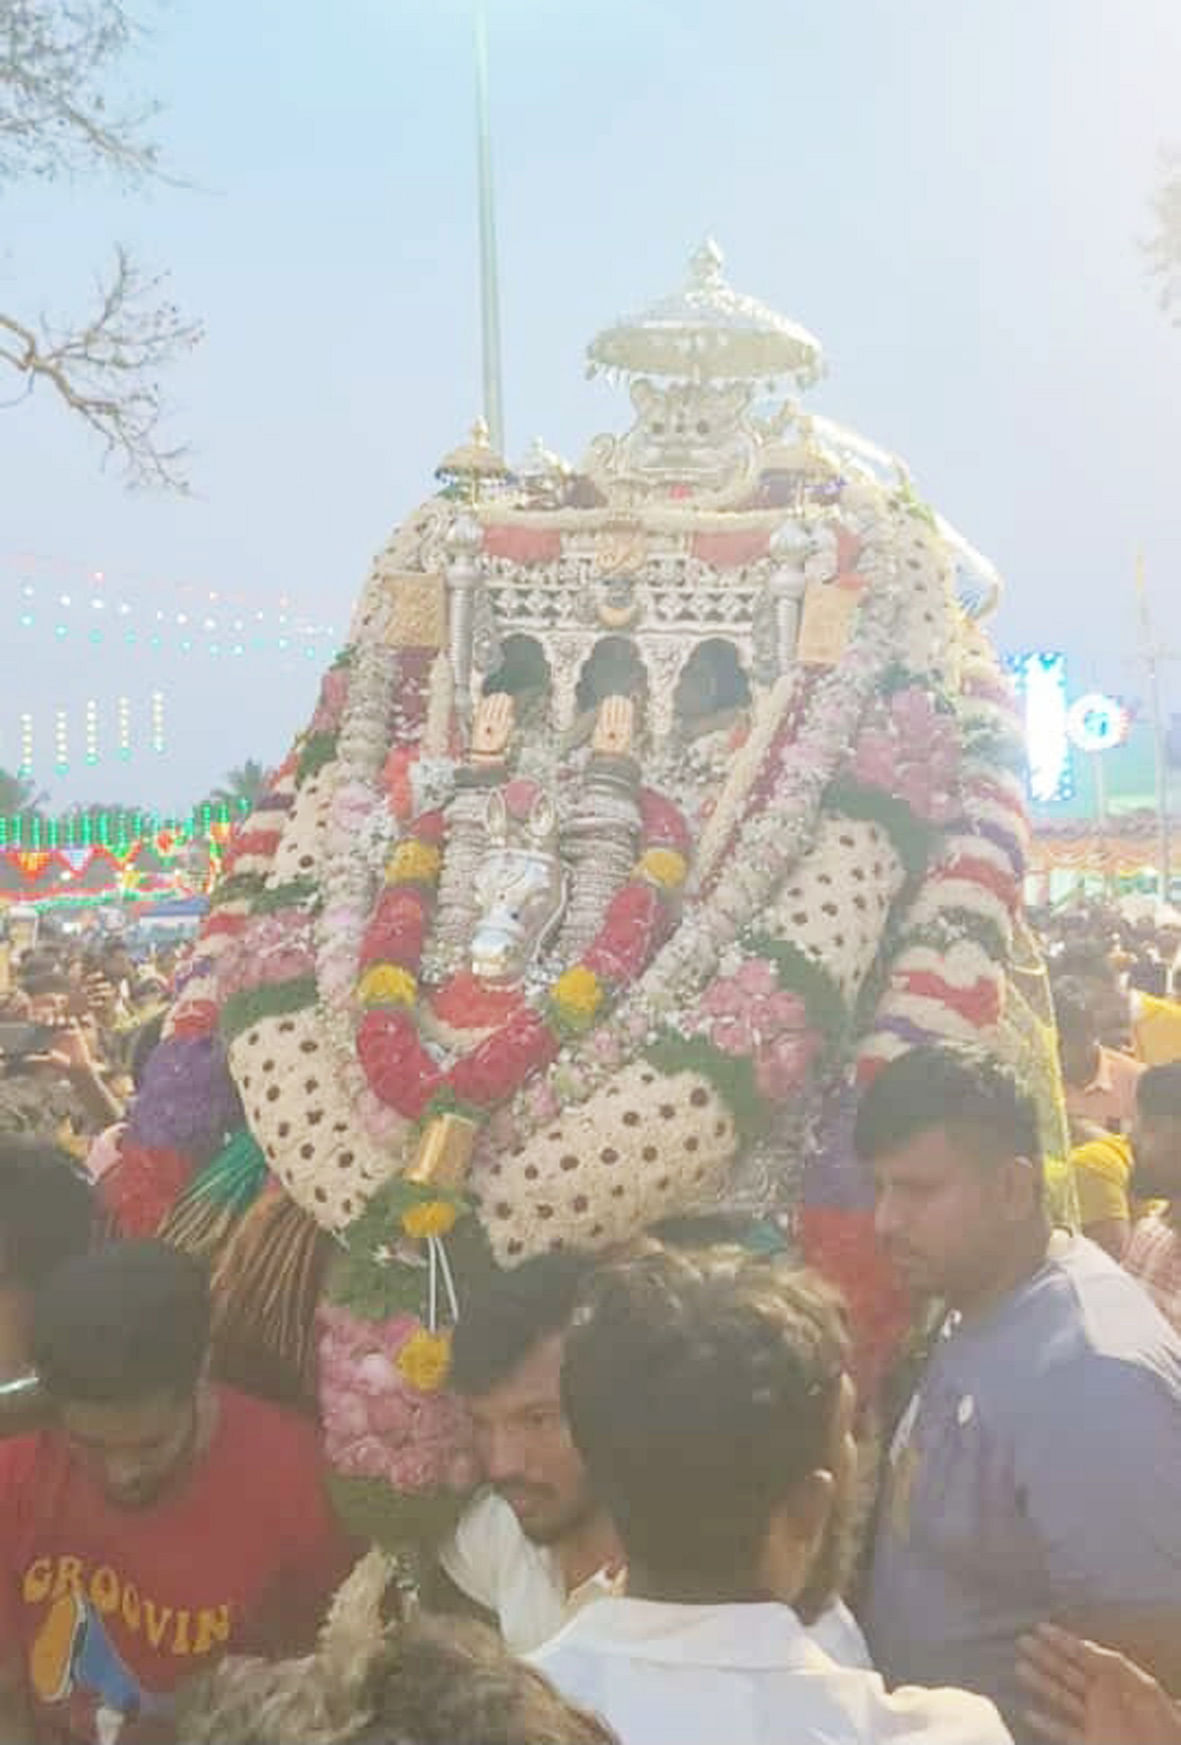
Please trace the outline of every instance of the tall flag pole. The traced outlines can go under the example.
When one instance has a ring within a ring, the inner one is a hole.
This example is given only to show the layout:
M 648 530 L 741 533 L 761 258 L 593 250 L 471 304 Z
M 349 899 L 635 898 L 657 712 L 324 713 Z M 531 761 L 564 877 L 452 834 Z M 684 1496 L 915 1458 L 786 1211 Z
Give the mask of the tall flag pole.
M 477 125 L 483 391 L 483 412 L 492 448 L 498 455 L 505 453 L 498 255 L 496 232 L 489 85 L 487 0 L 474 0 Z
M 1163 902 L 1169 901 L 1171 890 L 1171 828 L 1169 800 L 1169 776 L 1167 739 L 1161 685 L 1161 667 L 1164 655 L 1157 640 L 1147 593 L 1144 555 L 1139 552 L 1136 564 L 1136 580 L 1142 660 L 1146 668 L 1149 682 L 1149 704 L 1154 746 L 1155 779 L 1158 826 L 1158 852 L 1159 894 Z

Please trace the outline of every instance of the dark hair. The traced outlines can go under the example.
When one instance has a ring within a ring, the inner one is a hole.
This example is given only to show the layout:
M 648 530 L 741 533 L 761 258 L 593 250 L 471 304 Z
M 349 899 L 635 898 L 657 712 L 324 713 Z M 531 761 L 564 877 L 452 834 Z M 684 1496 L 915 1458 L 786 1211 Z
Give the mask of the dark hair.
M 1168 967 L 1163 961 L 1140 957 L 1132 966 L 1128 974 L 1128 985 L 1132 990 L 1160 998 L 1166 997 L 1168 990 Z
M 629 1559 L 678 1590 L 749 1579 L 757 1567 L 773 1510 L 810 1471 L 828 1465 L 838 1388 L 849 1354 L 846 1331 L 836 1296 L 816 1278 L 734 1250 L 694 1254 L 665 1251 L 603 1269 L 593 1281 L 566 1340 L 562 1384 L 563 1407 L 596 1494 L 614 1521 Z
M 374 1719 L 354 1738 L 353 1745 L 484 1745 L 614 1745 L 614 1736 L 600 1719 L 571 1706 L 540 1673 L 512 1657 L 491 1629 L 477 1622 L 419 1617 L 392 1635 L 369 1675 L 366 1700 Z
M 1095 997 L 1100 991 L 1094 985 L 1076 977 L 1065 977 L 1052 983 L 1053 1002 L 1057 1027 L 1060 1035 L 1073 1041 L 1084 1042 L 1097 1040 L 1099 1029 L 1095 1009 Z
M 36 951 L 26 955 L 21 962 L 17 979 L 22 990 L 33 997 L 71 992 L 71 984 L 65 968 L 56 953 L 44 951 Z
M 111 1405 L 138 1403 L 161 1394 L 183 1398 L 195 1389 L 208 1351 L 211 1314 L 209 1284 L 205 1267 L 191 1257 L 154 1240 L 114 1243 L 94 1253 L 69 1261 L 52 1275 L 37 1297 L 34 1314 L 33 1359 L 48 1392 L 59 1400 Z
M 594 1262 L 584 1255 L 561 1252 L 534 1257 L 511 1271 L 494 1274 L 465 1301 L 452 1340 L 451 1384 L 460 1395 L 478 1396 L 507 1379 L 541 1342 L 565 1331 Z
M 980 1049 L 947 1045 L 926 1045 L 915 1048 L 884 1067 L 862 1099 L 857 1116 L 854 1139 L 856 1154 L 865 1163 L 898 1149 L 920 1135 L 941 1128 L 961 1138 L 979 1162 L 998 1162 L 1011 1157 L 1026 1157 L 1040 1172 L 1043 1160 L 1036 1103 L 1032 1094 L 1004 1062 Z
M 23 987 L 30 981 L 45 978 L 68 981 L 59 956 L 55 950 L 35 949 L 24 954 L 19 963 L 18 980 Z
M 1118 976 L 1111 964 L 1106 949 L 1103 945 L 1088 941 L 1067 945 L 1052 960 L 1053 974 L 1061 977 L 1102 983 L 1108 987 L 1118 984 Z
M 615 1745 L 614 1736 L 602 1721 L 568 1704 L 541 1674 L 511 1656 L 493 1630 L 475 1621 L 416 1616 L 383 1632 L 364 1616 L 349 1624 L 352 1641 L 323 1645 L 314 1657 L 280 1662 L 231 1656 L 184 1685 L 178 1696 L 176 1736 L 195 1745 L 307 1745 L 307 1740 L 332 1738 L 346 1745 Z
M 1181 1121 L 1181 1061 L 1148 1068 L 1139 1078 L 1136 1091 L 1138 1113 L 1149 1122 L 1164 1122 Z
M 0 1272 L 5 1280 L 35 1291 L 59 1265 L 88 1250 L 96 1230 L 96 1201 L 90 1181 L 67 1154 L 53 1143 L 32 1137 L 0 1135 Z

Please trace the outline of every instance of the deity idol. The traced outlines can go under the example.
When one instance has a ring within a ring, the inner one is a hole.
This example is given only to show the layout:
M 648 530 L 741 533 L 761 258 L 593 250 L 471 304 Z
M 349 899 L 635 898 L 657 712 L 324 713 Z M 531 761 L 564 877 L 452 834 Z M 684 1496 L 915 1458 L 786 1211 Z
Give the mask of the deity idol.
M 895 1055 L 929 1039 L 980 1041 L 1034 1071 L 1051 1159 L 1066 1152 L 1044 979 L 1021 914 L 1026 845 L 1022 742 L 1011 696 L 983 626 L 1000 590 L 991 568 L 918 498 L 902 466 L 783 395 L 818 376 L 820 349 L 809 333 L 730 289 L 712 246 L 695 256 L 686 289 L 594 341 L 591 365 L 629 379 L 636 423 L 572 469 L 541 450 L 512 474 L 479 431 L 440 467 L 444 488 L 410 516 L 377 558 L 312 720 L 229 848 L 223 879 L 104 1190 L 116 1221 L 207 1256 L 213 1267 L 222 1373 L 319 1410 L 341 1505 L 355 1523 L 389 1539 L 447 1517 L 474 1479 L 462 1412 L 446 1390 L 449 1334 L 476 1274 L 564 1246 L 604 1252 L 650 1229 L 723 1210 L 796 1249 L 845 1289 L 870 1381 L 903 1328 L 906 1313 L 873 1247 L 872 1188 L 851 1155 L 857 1092 Z

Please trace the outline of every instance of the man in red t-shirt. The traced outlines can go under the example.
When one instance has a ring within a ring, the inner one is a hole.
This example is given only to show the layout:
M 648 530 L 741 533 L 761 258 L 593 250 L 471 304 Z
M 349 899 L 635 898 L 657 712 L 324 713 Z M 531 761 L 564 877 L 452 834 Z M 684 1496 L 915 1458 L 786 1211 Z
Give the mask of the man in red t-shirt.
M 121 1243 L 66 1263 L 52 1275 L 35 1304 L 33 1355 L 57 1417 L 51 1429 L 0 1446 L 0 1741 L 92 1745 L 171 1740 L 173 1695 L 177 1687 L 227 1653 L 298 1656 L 310 1647 L 327 1604 L 354 1556 L 330 1512 L 315 1429 L 292 1415 L 205 1380 L 210 1326 L 209 1282 L 199 1263 L 156 1242 Z

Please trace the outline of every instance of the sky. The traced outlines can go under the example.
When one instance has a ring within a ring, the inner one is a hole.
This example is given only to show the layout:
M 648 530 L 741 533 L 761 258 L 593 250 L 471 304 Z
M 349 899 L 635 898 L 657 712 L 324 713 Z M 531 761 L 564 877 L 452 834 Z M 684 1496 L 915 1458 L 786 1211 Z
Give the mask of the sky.
M 545 0 L 488 0 L 510 459 L 537 437 L 575 459 L 596 430 L 626 427 L 623 393 L 584 378 L 584 346 L 609 321 L 675 288 L 703 236 L 718 238 L 732 283 L 809 326 L 824 342 L 830 373 L 810 402 L 908 458 L 921 491 L 999 565 L 1008 586 L 996 633 L 1006 649 L 1065 649 L 1075 684 L 1139 696 L 1132 574 L 1139 549 L 1164 640 L 1181 652 L 1181 335 L 1157 309 L 1142 257 L 1162 148 L 1181 143 L 1181 9 L 1174 0 Z M 471 0 L 145 0 L 148 34 L 134 61 L 134 85 L 163 103 L 156 133 L 176 182 L 129 194 L 101 181 L 5 188 L 0 205 L 0 309 L 81 309 L 116 239 L 170 276 L 170 294 L 205 325 L 204 343 L 168 376 L 169 434 L 192 445 L 189 499 L 127 493 L 80 425 L 42 394 L 0 412 L 0 765 L 19 762 L 22 714 L 33 717 L 36 777 L 55 797 L 185 808 L 246 756 L 275 760 L 302 721 L 374 551 L 431 484 L 435 463 L 468 429 L 480 403 Z M 59 714 L 69 774 L 54 773 Z M 1168 684 L 1181 709 L 1181 664 Z

